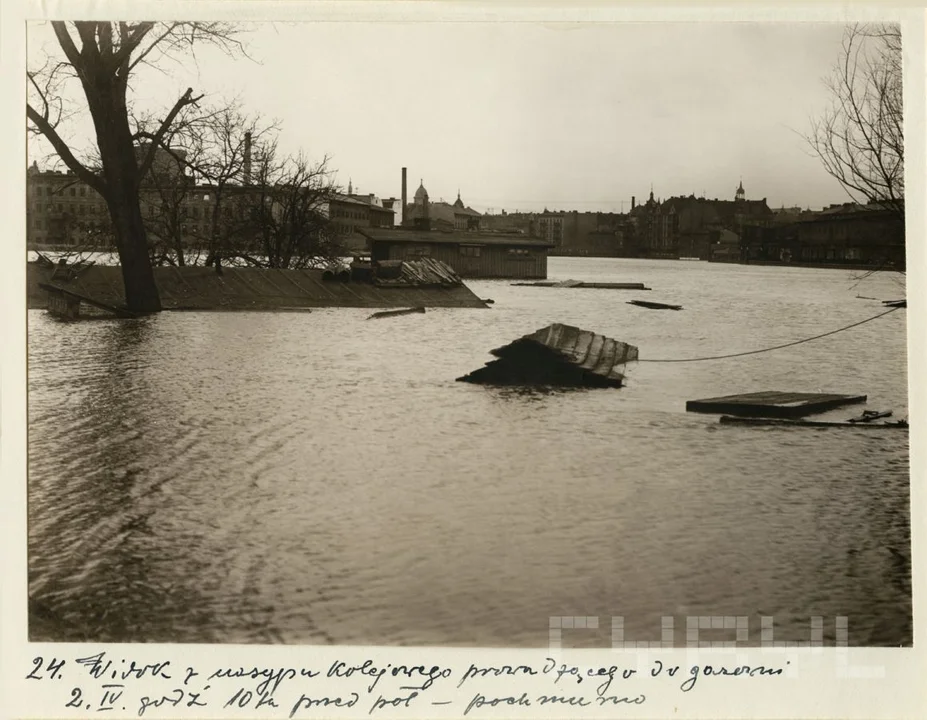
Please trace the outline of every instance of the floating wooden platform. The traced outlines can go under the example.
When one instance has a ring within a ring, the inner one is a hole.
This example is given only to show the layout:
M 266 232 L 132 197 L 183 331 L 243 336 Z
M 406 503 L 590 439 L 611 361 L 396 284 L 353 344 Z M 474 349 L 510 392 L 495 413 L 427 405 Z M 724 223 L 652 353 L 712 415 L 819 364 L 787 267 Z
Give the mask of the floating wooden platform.
M 642 290 L 646 291 L 651 290 L 642 283 L 620 283 L 598 282 L 588 282 L 572 280 L 566 280 L 564 281 L 543 281 L 511 283 L 515 286 L 570 288 L 614 289 L 625 290 Z
M 823 394 L 768 391 L 688 401 L 685 409 L 690 412 L 712 413 L 752 417 L 798 418 L 846 405 L 865 402 L 867 397 L 863 395 Z
M 658 309 L 681 310 L 684 308 L 679 305 L 666 304 L 662 303 L 638 300 L 633 300 L 626 303 L 650 309 Z
M 739 417 L 723 415 L 719 423 L 756 426 L 807 427 L 824 427 L 831 428 L 836 427 L 866 429 L 908 429 L 909 424 L 905 421 L 874 423 L 829 422 L 825 421 L 796 420 L 769 418 Z
M 443 270 L 439 273 L 433 263 L 412 261 L 396 280 L 387 284 L 323 281 L 323 269 L 285 270 L 225 267 L 221 276 L 211 267 L 159 267 L 154 269 L 155 281 L 160 293 L 162 306 L 165 310 L 226 310 L 231 311 L 339 307 L 374 308 L 446 307 L 486 308 L 486 304 L 461 282 L 453 283 L 453 276 Z M 50 283 L 88 301 L 115 308 L 125 308 L 123 281 L 121 267 L 96 265 L 88 268 L 66 282 L 51 281 L 52 269 L 29 262 L 27 269 L 28 307 L 39 309 L 47 308 L 47 292 L 40 287 L 40 283 Z
M 638 358 L 638 348 L 589 331 L 557 323 L 524 336 L 505 346 L 489 351 L 499 359 L 457 380 L 466 382 L 497 385 L 514 385 L 580 387 L 622 387 L 624 376 L 617 367 Z

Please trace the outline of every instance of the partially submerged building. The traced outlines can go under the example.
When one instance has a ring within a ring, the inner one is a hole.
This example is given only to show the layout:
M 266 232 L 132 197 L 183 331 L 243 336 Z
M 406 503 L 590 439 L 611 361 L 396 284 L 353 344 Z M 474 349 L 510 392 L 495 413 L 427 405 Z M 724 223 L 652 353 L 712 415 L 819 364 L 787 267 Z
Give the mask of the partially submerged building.
M 154 267 L 153 272 L 164 310 L 272 311 L 338 307 L 383 308 L 431 307 L 486 308 L 486 303 L 473 293 L 450 268 L 428 257 L 379 268 L 372 264 L 368 273 L 332 272 L 330 268 L 270 269 L 251 267 L 225 267 L 219 272 L 210 266 Z M 116 315 L 132 315 L 126 308 L 121 267 L 82 263 L 69 266 L 54 265 L 46 260 L 27 264 L 28 307 L 34 309 L 46 308 L 71 317 L 79 317 L 81 305 L 103 308 Z
M 547 277 L 547 257 L 552 244 L 545 240 L 517 234 L 497 234 L 462 231 L 444 231 L 420 229 L 401 229 L 369 228 L 361 231 L 367 238 L 369 252 L 375 261 L 392 261 L 429 257 L 444 262 L 464 278 L 499 279 L 543 279 Z

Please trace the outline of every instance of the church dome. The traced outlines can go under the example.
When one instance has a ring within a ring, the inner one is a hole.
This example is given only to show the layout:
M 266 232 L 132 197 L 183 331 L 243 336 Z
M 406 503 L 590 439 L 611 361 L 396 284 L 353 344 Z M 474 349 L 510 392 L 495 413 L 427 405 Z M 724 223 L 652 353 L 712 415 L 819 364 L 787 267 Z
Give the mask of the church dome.
M 420 179 L 420 186 L 416 191 L 414 195 L 414 201 L 419 202 L 424 200 L 428 195 L 427 191 L 424 187 L 422 182 Z

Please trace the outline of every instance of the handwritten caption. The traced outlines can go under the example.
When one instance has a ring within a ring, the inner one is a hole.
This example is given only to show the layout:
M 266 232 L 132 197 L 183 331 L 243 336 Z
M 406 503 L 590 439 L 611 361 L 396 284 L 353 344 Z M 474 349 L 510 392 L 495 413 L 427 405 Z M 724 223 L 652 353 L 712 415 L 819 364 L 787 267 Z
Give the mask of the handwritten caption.
M 73 714 L 106 713 L 122 716 L 153 717 L 194 713 L 205 707 L 228 715 L 243 714 L 293 718 L 338 714 L 369 716 L 425 706 L 451 706 L 466 716 L 479 716 L 481 710 L 493 708 L 536 707 L 602 708 L 645 705 L 649 697 L 669 693 L 692 693 L 706 683 L 748 678 L 768 681 L 783 676 L 787 665 L 677 665 L 653 659 L 644 667 L 609 665 L 580 666 L 549 657 L 533 665 L 433 665 L 379 664 L 368 658 L 358 662 L 337 660 L 319 667 L 251 667 L 229 666 L 195 667 L 167 659 L 145 662 L 104 652 L 72 658 L 35 657 L 25 680 L 43 685 L 42 692 L 61 696 L 60 708 Z

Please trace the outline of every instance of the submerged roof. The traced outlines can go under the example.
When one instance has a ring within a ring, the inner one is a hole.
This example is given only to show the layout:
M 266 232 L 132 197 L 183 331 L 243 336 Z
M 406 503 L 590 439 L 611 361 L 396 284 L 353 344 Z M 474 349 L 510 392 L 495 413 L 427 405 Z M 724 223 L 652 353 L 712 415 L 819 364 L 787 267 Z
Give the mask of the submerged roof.
M 164 310 L 275 310 L 280 309 L 345 307 L 382 308 L 419 306 L 485 308 L 486 304 L 442 264 L 430 262 L 403 263 L 402 276 L 394 283 L 379 285 L 369 282 L 325 282 L 322 269 L 293 270 L 225 267 L 220 277 L 213 268 L 195 266 L 154 268 L 154 276 Z M 54 268 L 43 268 L 31 262 L 27 267 L 29 307 L 44 308 L 47 298 L 38 284 L 49 282 L 98 302 L 118 307 L 126 306 L 120 266 L 88 266 L 70 281 L 61 283 L 50 278 Z
M 430 231 L 409 229 L 358 228 L 358 232 L 373 242 L 432 244 L 491 245 L 495 246 L 548 248 L 554 247 L 554 243 L 541 239 L 517 235 L 495 234 L 487 234 L 472 232 L 447 232 L 434 230 Z
M 507 345 L 490 351 L 498 359 L 457 380 L 489 384 L 613 387 L 621 387 L 624 377 L 618 367 L 638 359 L 638 347 L 573 326 L 556 323 L 517 339 Z

